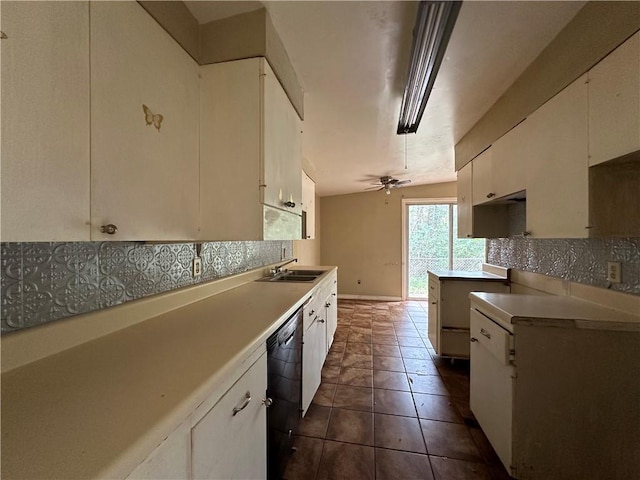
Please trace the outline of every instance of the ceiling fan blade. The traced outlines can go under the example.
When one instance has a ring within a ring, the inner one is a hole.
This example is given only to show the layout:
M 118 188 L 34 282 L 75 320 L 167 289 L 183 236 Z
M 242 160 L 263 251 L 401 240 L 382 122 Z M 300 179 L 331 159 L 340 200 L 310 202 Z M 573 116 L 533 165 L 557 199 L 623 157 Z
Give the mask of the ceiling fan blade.
M 394 187 L 399 187 L 404 185 L 407 184 L 411 183 L 411 180 L 403 180 L 401 181 L 397 181 L 394 185 Z
M 376 185 L 374 186 L 365 188 L 365 190 L 369 190 L 378 189 L 379 186 L 380 188 L 380 185 Z

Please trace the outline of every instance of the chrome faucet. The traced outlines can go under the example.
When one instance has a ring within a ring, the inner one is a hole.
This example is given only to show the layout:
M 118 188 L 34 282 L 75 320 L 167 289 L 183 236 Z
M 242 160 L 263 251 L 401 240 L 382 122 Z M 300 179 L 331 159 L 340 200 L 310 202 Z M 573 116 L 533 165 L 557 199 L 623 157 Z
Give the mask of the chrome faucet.
M 285 262 L 280 265 L 276 266 L 272 269 L 270 270 L 271 276 L 275 276 L 282 272 L 282 268 L 287 265 L 293 262 L 297 262 L 297 257 L 292 259 Z

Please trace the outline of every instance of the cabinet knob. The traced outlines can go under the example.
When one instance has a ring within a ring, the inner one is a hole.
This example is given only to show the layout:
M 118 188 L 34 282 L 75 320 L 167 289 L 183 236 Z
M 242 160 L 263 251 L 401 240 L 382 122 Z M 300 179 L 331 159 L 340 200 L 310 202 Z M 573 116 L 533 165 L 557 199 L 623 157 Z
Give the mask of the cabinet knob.
M 291 208 L 295 208 L 296 205 L 295 202 L 289 201 L 285 202 L 284 201 L 284 206 Z
M 476 339 L 478 338 L 471 337 L 470 340 L 471 343 L 479 341 Z
M 264 399 L 263 398 L 262 402 L 267 408 L 271 407 L 273 404 L 273 399 L 269 397 L 268 397 Z
M 309 313 L 308 315 L 310 316 L 314 315 L 315 311 L 315 310 L 312 309 Z
M 466 236 L 467 238 L 471 238 L 473 236 L 471 234 L 467 234 Z
M 326 302 L 325 305 L 326 309 L 327 308 L 331 306 L 331 303 L 330 302 Z
M 434 301 L 435 302 L 431 302 L 432 305 L 436 305 L 438 303 Z
M 118 230 L 117 226 L 113 224 L 108 224 L 100 227 L 101 234 L 102 233 L 104 233 L 110 235 L 114 235 Z
M 492 192 L 489 193 L 485 196 L 488 198 L 493 198 L 496 194 Z
M 532 235 L 531 234 L 531 232 L 529 231 L 524 231 L 522 234 L 524 237 Z
M 250 392 L 251 391 L 247 391 L 243 402 L 240 406 L 236 407 L 233 408 L 233 416 L 234 416 L 238 413 L 246 408 L 249 404 L 252 398 Z
M 326 320 L 322 319 L 317 320 L 321 323 L 325 323 L 325 321 Z

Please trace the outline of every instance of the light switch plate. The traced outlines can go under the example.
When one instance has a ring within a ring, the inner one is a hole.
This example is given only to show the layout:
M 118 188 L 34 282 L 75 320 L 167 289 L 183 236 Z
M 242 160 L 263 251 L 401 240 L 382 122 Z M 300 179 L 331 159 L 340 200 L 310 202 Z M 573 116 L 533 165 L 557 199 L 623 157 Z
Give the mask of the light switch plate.
M 193 277 L 197 277 L 201 276 L 202 272 L 202 262 L 200 257 L 195 257 L 193 261 Z
M 612 283 L 621 283 L 621 266 L 620 262 L 608 262 L 607 275 L 607 280 Z

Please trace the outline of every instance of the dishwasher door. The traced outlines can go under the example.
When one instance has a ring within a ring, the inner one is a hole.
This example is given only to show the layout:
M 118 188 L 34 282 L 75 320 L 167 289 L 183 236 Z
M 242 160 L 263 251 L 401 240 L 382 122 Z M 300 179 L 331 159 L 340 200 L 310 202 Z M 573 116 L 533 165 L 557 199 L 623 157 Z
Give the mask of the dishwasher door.
M 513 335 L 483 314 L 472 308 L 470 312 L 470 331 L 471 335 L 470 356 L 470 407 L 479 424 L 508 472 L 512 475 L 513 403 L 513 395 L 515 383 L 515 367 L 510 363 L 511 350 L 513 343 Z
M 302 325 L 302 308 L 295 313 L 267 340 L 267 397 L 272 398 L 272 403 L 267 412 L 267 441 L 268 451 L 267 462 L 269 479 L 277 479 L 281 478 L 292 451 L 293 437 L 300 420 L 301 400 Z

